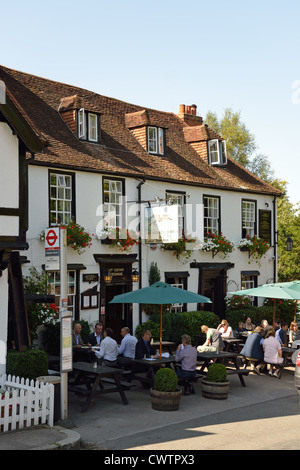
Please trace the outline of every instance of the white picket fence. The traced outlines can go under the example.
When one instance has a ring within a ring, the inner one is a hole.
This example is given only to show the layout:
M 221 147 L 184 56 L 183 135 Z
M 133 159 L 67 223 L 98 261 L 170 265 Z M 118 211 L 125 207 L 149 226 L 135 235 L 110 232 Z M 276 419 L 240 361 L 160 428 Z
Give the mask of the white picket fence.
M 0 431 L 3 432 L 11 430 L 21 429 L 25 427 L 41 424 L 47 424 L 51 427 L 53 426 L 54 406 L 54 385 L 52 384 L 31 380 L 3 374 L 0 378 L 0 388 L 5 390 L 5 393 L 1 395 L 0 404 Z

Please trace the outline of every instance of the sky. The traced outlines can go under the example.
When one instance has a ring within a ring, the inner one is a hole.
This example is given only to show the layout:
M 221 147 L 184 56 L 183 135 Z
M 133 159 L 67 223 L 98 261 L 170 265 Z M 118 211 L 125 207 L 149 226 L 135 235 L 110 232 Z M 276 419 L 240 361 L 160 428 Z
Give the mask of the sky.
M 141 0 L 52 0 L 48 3 L 35 0 L 16 0 L 12 2 L 1 2 L 0 11 L 2 46 L 0 50 L 0 64 L 20 71 L 80 87 L 134 104 L 177 114 L 180 104 L 197 104 L 197 114 L 205 118 L 208 111 L 214 111 L 220 119 L 227 107 L 241 114 L 241 119 L 255 138 L 257 146 L 256 153 L 266 155 L 277 178 L 287 181 L 288 196 L 293 205 L 300 201 L 299 163 L 300 157 L 300 33 L 299 25 L 300 0 L 185 0 L 152 0 L 148 2 Z

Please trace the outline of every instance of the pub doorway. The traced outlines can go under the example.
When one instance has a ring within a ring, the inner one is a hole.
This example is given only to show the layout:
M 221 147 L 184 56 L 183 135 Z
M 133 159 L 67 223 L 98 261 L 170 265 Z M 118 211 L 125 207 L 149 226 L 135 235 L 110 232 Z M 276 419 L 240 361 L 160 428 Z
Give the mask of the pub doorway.
M 120 333 L 122 327 L 128 326 L 132 332 L 131 306 L 131 304 L 110 304 L 109 302 L 117 295 L 127 292 L 126 284 L 107 284 L 105 290 L 105 328 L 111 328 L 114 333 L 113 338 L 120 344 L 122 337 Z

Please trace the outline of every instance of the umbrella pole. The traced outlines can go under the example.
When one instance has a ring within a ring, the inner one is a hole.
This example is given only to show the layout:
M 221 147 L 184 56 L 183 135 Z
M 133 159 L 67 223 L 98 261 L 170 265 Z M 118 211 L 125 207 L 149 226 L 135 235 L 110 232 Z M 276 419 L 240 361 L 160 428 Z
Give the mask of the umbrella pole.
M 273 328 L 275 328 L 275 315 L 276 303 L 276 299 L 274 299 L 273 315 Z
M 296 322 L 296 318 L 297 308 L 297 299 L 295 302 L 295 307 L 294 318 L 294 322 Z
M 160 318 L 160 358 L 161 360 L 162 348 L 162 305 L 161 303 Z

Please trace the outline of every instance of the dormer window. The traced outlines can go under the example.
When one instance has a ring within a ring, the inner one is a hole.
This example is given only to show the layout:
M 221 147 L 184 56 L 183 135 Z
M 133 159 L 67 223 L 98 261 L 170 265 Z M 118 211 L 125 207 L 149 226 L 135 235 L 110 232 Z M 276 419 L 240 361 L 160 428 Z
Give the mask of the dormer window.
M 226 165 L 227 163 L 226 141 L 219 141 L 218 139 L 215 139 L 208 141 L 208 150 L 209 164 L 214 165 Z
M 78 137 L 81 139 L 87 140 L 91 142 L 99 142 L 99 117 L 97 114 L 86 111 L 82 107 L 78 112 Z
M 148 152 L 153 154 L 164 155 L 164 129 L 159 127 L 155 127 L 149 126 L 147 129 L 147 134 Z

